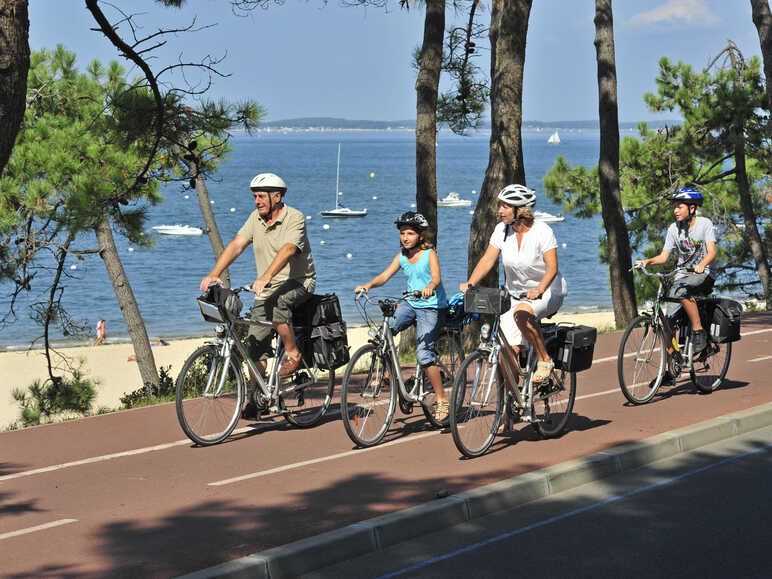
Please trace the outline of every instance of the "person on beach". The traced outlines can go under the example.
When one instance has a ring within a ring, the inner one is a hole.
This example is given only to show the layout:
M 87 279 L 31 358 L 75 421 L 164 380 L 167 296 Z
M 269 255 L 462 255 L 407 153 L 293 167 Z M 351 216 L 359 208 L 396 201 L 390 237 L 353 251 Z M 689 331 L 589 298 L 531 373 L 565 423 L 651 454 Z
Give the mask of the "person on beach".
M 441 281 L 440 264 L 434 247 L 433 236 L 426 218 L 420 213 L 409 211 L 401 215 L 395 222 L 399 232 L 401 250 L 384 271 L 367 283 L 356 287 L 354 292 L 368 291 L 372 288 L 382 286 L 400 269 L 406 274 L 408 283 L 408 291 L 421 293 L 422 298 L 408 298 L 400 303 L 395 314 L 395 319 L 392 330 L 395 335 L 415 322 L 417 326 L 417 342 L 416 353 L 417 363 L 423 368 L 433 387 L 437 400 L 434 416 L 437 421 L 444 421 L 448 416 L 448 399 L 443 389 L 440 370 L 436 363 L 437 359 L 435 349 L 436 344 L 443 321 L 443 311 L 447 306 L 447 297 Z
M 680 303 L 666 302 L 666 315 L 672 319 L 683 309 L 689 318 L 693 333 L 693 355 L 700 354 L 707 345 L 707 337 L 701 322 L 694 295 L 708 295 L 712 291 L 717 271 L 715 262 L 716 254 L 716 235 L 714 226 L 709 219 L 697 215 L 697 208 L 703 204 L 704 196 L 696 189 L 684 187 L 677 190 L 671 198 L 675 221 L 668 228 L 663 249 L 659 255 L 648 259 L 636 260 L 636 264 L 645 266 L 666 264 L 672 252 L 676 252 L 678 268 L 689 268 L 694 271 L 677 273 L 666 297 L 680 298 Z M 671 344 L 671 337 L 666 334 L 665 344 Z M 665 380 L 672 381 L 672 376 L 667 372 Z M 668 351 L 672 353 L 672 346 L 668 346 Z
M 106 341 L 106 333 L 105 320 L 100 318 L 96 325 L 96 337 L 91 345 L 95 346 L 104 344 Z
M 315 288 L 316 274 L 303 213 L 282 202 L 288 189 L 283 179 L 273 173 L 260 173 L 252 179 L 250 185 L 256 208 L 218 259 L 209 274 L 202 279 L 200 288 L 203 293 L 212 283 L 221 283 L 220 274 L 252 243 L 258 276 L 251 286 L 256 298 L 251 309 L 251 319 L 272 322 L 273 328 L 261 325 L 251 326 L 247 340 L 249 354 L 264 373 L 268 358 L 273 354 L 271 344 L 274 330 L 280 335 L 286 351 L 286 358 L 280 369 L 280 376 L 290 376 L 297 370 L 302 358 L 292 328 L 292 310 L 310 299 Z M 245 409 L 244 418 L 256 418 L 256 408 L 251 402 Z
M 522 185 L 514 184 L 503 188 L 499 194 L 498 214 L 500 221 L 491 235 L 488 247 L 466 282 L 459 285 L 462 292 L 480 282 L 491 269 L 498 264 L 499 254 L 502 258 L 507 289 L 512 297 L 511 308 L 500 317 L 500 324 L 506 338 L 515 351 L 516 359 L 525 340 L 533 346 L 538 360 L 533 378 L 536 383 L 546 382 L 555 366 L 545 347 L 538 320 L 556 313 L 562 304 L 567 291 L 567 284 L 558 269 L 557 244 L 553 231 L 546 223 L 534 221 L 533 208 L 535 204 L 535 192 Z M 519 297 L 525 293 L 525 300 Z

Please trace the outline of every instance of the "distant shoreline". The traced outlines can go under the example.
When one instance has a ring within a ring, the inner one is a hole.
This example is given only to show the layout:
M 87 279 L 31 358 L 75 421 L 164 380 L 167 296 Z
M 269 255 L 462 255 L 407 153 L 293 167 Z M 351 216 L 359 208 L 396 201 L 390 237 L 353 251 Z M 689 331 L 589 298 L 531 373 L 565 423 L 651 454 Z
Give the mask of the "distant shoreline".
M 377 130 L 392 131 L 415 131 L 415 120 L 376 121 L 372 120 L 353 120 L 330 117 L 304 117 L 262 122 L 257 130 L 265 132 L 288 131 L 317 131 L 340 130 L 367 131 Z M 561 121 L 525 121 L 522 125 L 522 130 L 552 130 L 599 129 L 599 120 L 589 120 L 573 121 L 563 120 Z M 652 120 L 646 121 L 649 127 L 655 129 L 680 123 L 680 120 Z M 620 130 L 636 129 L 641 120 L 634 122 L 619 122 Z M 490 130 L 490 121 L 483 121 L 476 130 Z M 448 125 L 440 124 L 440 130 L 449 131 Z

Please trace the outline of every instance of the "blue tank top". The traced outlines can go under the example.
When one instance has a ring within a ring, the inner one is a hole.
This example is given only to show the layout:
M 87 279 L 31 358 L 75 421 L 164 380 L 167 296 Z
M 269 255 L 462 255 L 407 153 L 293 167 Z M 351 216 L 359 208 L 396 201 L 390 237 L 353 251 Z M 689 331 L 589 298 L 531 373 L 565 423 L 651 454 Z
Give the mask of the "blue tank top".
M 421 291 L 432 281 L 431 270 L 429 260 L 429 255 L 432 249 L 423 250 L 422 254 L 416 263 L 411 264 L 405 255 L 401 254 L 399 258 L 399 263 L 401 268 L 408 278 L 408 291 Z M 443 308 L 447 307 L 447 297 L 443 286 L 441 283 L 435 290 L 434 294 L 430 298 L 412 299 L 407 300 L 414 308 Z

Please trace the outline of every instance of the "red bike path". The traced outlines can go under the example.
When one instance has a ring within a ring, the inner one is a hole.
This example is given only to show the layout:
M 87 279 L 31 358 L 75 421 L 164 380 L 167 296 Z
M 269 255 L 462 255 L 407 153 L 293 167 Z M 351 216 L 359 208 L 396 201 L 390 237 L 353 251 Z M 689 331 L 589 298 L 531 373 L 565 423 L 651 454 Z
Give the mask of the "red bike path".
M 219 446 L 195 448 L 179 429 L 173 403 L 0 434 L 0 550 L 3 554 L 0 575 L 7 577 L 173 576 L 200 569 L 357 522 L 552 465 L 772 401 L 772 313 L 743 317 L 743 339 L 735 344 L 726 383 L 712 395 L 698 395 L 688 378 L 662 390 L 649 404 L 634 407 L 627 404 L 617 385 L 616 357 L 621 332 L 599 335 L 592 369 L 577 375 L 577 399 L 568 433 L 556 440 L 540 440 L 528 425 L 517 425 L 514 434 L 499 436 L 487 454 L 475 460 L 461 459 L 449 433 L 430 428 L 419 410 L 408 416 L 398 414 L 384 443 L 372 449 L 356 450 L 346 435 L 337 410 L 340 380 L 338 376 L 332 412 L 320 426 L 305 430 L 295 429 L 276 416 L 257 422 L 241 421 L 235 434 Z

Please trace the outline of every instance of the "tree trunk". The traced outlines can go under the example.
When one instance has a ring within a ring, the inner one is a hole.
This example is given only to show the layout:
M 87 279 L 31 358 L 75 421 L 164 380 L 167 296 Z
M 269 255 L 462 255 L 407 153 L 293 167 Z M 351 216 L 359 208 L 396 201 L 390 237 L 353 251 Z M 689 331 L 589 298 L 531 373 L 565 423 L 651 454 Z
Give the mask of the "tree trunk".
M 186 154 L 185 150 L 178 146 L 173 146 L 173 152 L 177 157 L 187 168 L 189 173 L 195 181 L 195 187 L 200 209 L 205 226 L 206 232 L 213 250 L 215 263 L 224 250 L 224 246 L 211 205 L 205 180 L 202 177 L 195 162 L 185 158 Z M 225 269 L 220 276 L 227 287 L 230 287 L 229 269 Z
M 613 27 L 613 16 L 611 0 L 596 0 L 595 21 L 596 34 L 594 43 L 596 49 L 599 98 L 600 144 L 599 172 L 600 197 L 604 227 L 607 232 L 609 269 L 613 305 L 616 327 L 626 327 L 637 314 L 633 275 L 631 269 L 632 258 L 629 238 L 622 205 L 619 181 L 619 139 L 615 50 Z
M 772 310 L 772 296 L 770 292 L 770 267 L 764 244 L 757 226 L 755 213 L 747 174 L 745 156 L 745 140 L 741 129 L 734 130 L 736 179 L 744 223 L 743 234 L 750 248 L 761 282 L 763 294 L 766 301 L 766 311 Z
M 437 193 L 436 170 L 437 108 L 439 81 L 442 65 L 442 56 L 445 25 L 445 0 L 427 0 L 425 17 L 423 42 L 420 57 L 420 66 L 416 83 L 417 103 L 416 132 L 416 201 L 418 211 L 426 217 L 432 229 L 437 233 Z
M 117 252 L 109 222 L 106 218 L 95 227 L 95 231 L 100 251 L 100 255 L 104 262 L 131 337 L 138 366 L 143 384 L 147 388 L 157 388 L 159 384 L 159 378 L 152 351 L 143 320 L 130 284 Z
M 28 40 L 29 24 L 27 0 L 0 0 L 0 176 L 8 161 L 24 115 L 26 105 L 27 77 L 30 64 L 30 53 Z
M 769 7 L 768 0 L 750 0 L 752 9 L 753 20 L 758 32 L 763 60 L 766 83 L 767 104 L 769 112 L 772 112 L 772 14 Z
M 491 24 L 489 34 L 491 49 L 491 130 L 489 162 L 473 216 L 468 249 L 468 273 L 470 274 L 488 247 L 490 236 L 497 222 L 497 194 L 505 185 L 513 183 L 525 184 L 521 133 L 522 117 L 522 89 L 528 21 L 532 0 L 504 0 L 492 3 Z M 493 287 L 498 286 L 498 268 L 494 268 L 480 284 Z

